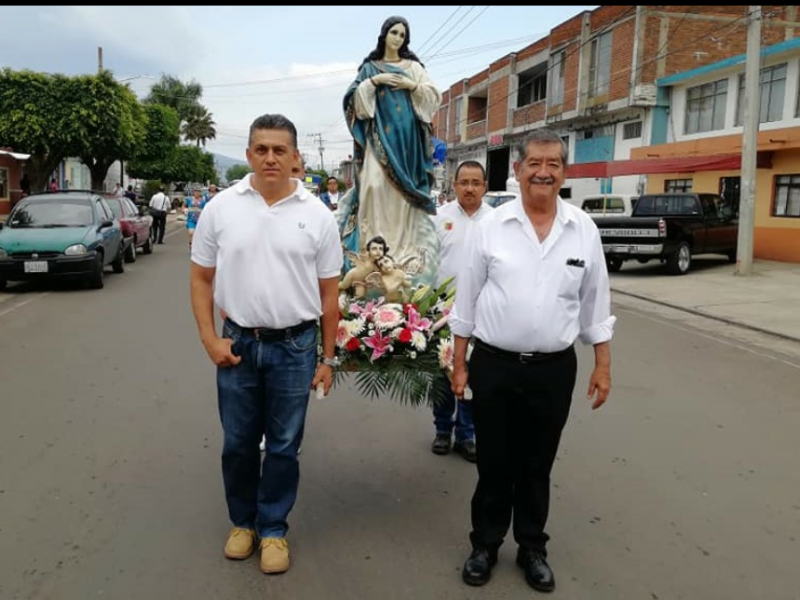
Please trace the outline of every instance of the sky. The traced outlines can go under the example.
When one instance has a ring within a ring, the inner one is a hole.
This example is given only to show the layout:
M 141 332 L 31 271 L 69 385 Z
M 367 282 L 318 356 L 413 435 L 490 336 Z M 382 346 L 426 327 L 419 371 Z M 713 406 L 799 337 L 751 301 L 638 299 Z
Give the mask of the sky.
M 309 167 L 317 168 L 322 160 L 327 171 L 352 152 L 352 141 L 343 116 L 342 97 L 363 58 L 375 47 L 382 23 L 388 16 L 401 15 L 410 23 L 410 48 L 421 58 L 434 82 L 443 92 L 454 83 L 486 68 L 490 63 L 547 35 L 550 29 L 594 6 L 458 6 L 360 7 L 338 6 L 280 6 L 274 7 L 202 6 L 5 6 L 0 8 L 3 32 L 0 36 L 0 67 L 72 75 L 97 72 L 98 48 L 102 47 L 103 65 L 143 99 L 163 73 L 203 85 L 202 103 L 209 109 L 216 124 L 217 138 L 208 142 L 206 149 L 244 162 L 249 126 L 256 117 L 265 113 L 282 113 L 292 120 L 298 129 L 298 144 Z

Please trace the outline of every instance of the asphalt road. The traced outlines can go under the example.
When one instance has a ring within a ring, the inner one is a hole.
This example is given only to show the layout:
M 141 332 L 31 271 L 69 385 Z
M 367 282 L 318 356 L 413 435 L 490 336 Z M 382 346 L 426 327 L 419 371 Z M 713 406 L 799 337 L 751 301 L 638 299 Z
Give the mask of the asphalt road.
M 21 286 L 0 297 L 0 599 L 85 600 L 92 598 L 165 600 L 204 599 L 526 599 L 534 596 L 513 563 L 513 539 L 504 546 L 491 582 L 482 589 L 463 585 L 459 572 L 468 552 L 469 505 L 476 469 L 457 456 L 436 457 L 428 450 L 433 432 L 429 409 L 403 406 L 388 399 L 369 400 L 346 388 L 312 404 L 301 461 L 301 494 L 289 520 L 293 567 L 285 576 L 262 576 L 256 558 L 234 563 L 221 556 L 228 525 L 219 466 L 220 435 L 212 367 L 197 339 L 188 299 L 188 254 L 183 231 L 177 231 L 151 256 L 143 256 L 122 275 L 108 274 L 105 290 L 92 291 L 68 286 Z M 552 597 L 601 600 L 663 600 L 800 599 L 800 470 L 798 466 L 800 350 L 788 344 L 777 348 L 761 334 L 734 335 L 729 328 L 630 300 L 613 308 L 619 319 L 613 349 L 614 390 L 607 406 L 593 413 L 584 398 L 592 357 L 589 349 L 579 349 L 580 373 L 571 416 L 553 476 L 550 558 L 559 587 Z

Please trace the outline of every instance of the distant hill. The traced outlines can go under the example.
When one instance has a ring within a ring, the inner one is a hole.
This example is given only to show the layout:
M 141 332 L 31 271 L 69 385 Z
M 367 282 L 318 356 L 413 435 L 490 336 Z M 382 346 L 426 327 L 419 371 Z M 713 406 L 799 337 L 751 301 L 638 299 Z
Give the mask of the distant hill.
M 215 166 L 221 182 L 226 182 L 226 172 L 231 166 L 238 165 L 247 165 L 246 161 L 236 159 L 223 155 L 212 153 L 214 157 Z

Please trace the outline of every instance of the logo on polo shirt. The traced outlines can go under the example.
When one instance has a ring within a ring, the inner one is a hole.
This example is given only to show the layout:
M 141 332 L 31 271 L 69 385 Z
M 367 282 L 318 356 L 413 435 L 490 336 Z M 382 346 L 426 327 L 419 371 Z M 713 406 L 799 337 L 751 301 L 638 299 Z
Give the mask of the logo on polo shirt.
M 446 231 L 451 231 L 453 228 L 453 222 L 448 220 L 444 222 L 443 226 Z

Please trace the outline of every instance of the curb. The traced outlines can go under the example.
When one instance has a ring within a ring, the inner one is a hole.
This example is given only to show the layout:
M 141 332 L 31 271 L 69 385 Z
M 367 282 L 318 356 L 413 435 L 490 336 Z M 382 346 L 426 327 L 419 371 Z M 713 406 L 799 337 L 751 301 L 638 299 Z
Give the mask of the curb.
M 800 338 L 748 324 L 742 322 L 712 314 L 701 310 L 690 308 L 661 300 L 657 300 L 651 297 L 627 291 L 619 290 L 611 286 L 611 291 L 615 293 L 628 296 L 688 313 L 698 316 L 718 321 L 723 323 L 740 327 L 793 342 L 800 343 Z

